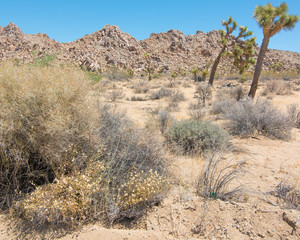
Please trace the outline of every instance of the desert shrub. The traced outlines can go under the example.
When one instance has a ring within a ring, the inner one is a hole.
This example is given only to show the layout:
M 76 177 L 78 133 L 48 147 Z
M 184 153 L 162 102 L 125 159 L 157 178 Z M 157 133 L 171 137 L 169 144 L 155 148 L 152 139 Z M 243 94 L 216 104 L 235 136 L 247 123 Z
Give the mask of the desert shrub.
M 188 113 L 191 118 L 195 120 L 200 120 L 204 117 L 206 113 L 206 109 L 203 107 L 201 103 L 197 103 L 195 104 L 191 103 L 188 108 L 189 112 Z
M 228 127 L 232 134 L 239 135 L 246 137 L 250 136 L 256 133 L 260 133 L 267 136 L 280 139 L 284 139 L 286 140 L 290 138 L 290 130 L 292 125 L 287 116 L 274 107 L 269 101 L 265 100 L 260 100 L 254 101 L 248 98 L 247 100 L 236 102 L 232 102 L 229 104 L 223 104 L 223 108 L 221 111 L 225 117 L 225 118 L 229 120 Z
M 149 90 L 149 86 L 148 82 L 144 81 L 139 81 L 138 83 L 134 84 L 132 88 L 134 89 L 134 93 L 147 93 Z
M 175 90 L 176 91 L 172 91 L 170 98 L 171 101 L 173 102 L 177 102 L 186 101 L 186 99 L 184 95 L 181 91 Z
M 133 96 L 129 99 L 132 101 L 146 101 L 146 99 L 142 97 L 138 96 Z
M 101 190 L 97 195 L 96 199 L 103 208 L 107 215 L 108 220 L 112 222 L 125 217 L 130 218 L 138 216 L 149 206 L 158 201 L 163 195 L 166 189 L 161 184 L 166 175 L 166 167 L 165 162 L 160 144 L 148 133 L 139 129 L 126 117 L 125 113 L 117 112 L 106 105 L 101 107 L 99 113 L 99 126 L 98 134 L 101 143 L 99 148 L 105 149 L 101 159 L 105 164 L 105 170 L 102 175 Z M 134 191 L 136 195 L 126 196 L 130 191 Z M 135 196 L 139 196 L 141 200 L 135 199 Z M 140 179 L 131 179 L 135 176 Z M 135 187 L 132 189 L 128 188 Z
M 231 99 L 239 101 L 240 100 L 246 97 L 246 92 L 242 86 L 235 86 L 235 87 L 223 89 L 220 89 L 217 93 L 216 98 L 218 101 L 222 101 Z
M 161 87 L 159 90 L 151 92 L 151 96 L 149 97 L 153 100 L 156 100 L 161 99 L 165 97 L 170 97 L 172 94 L 172 90 L 168 89 L 164 87 Z
M 201 83 L 196 86 L 196 93 L 198 96 L 200 102 L 201 100 L 202 105 L 205 106 L 207 100 L 209 100 L 211 98 L 212 94 L 211 88 L 209 84 L 205 83 Z
M 226 157 L 224 157 L 224 151 L 214 153 L 209 156 L 206 156 L 205 165 L 204 169 L 200 176 L 197 186 L 197 191 L 200 196 L 208 198 L 218 198 L 224 200 L 235 198 L 239 198 L 240 193 L 243 189 L 240 184 L 236 184 L 238 177 L 242 176 L 245 172 L 244 168 L 243 170 L 244 161 L 233 161 L 233 159 L 229 159 Z M 231 186 L 233 182 L 235 186 Z
M 115 81 L 119 81 L 128 80 L 126 79 L 131 78 L 131 75 L 127 72 L 123 70 L 119 69 L 118 68 L 118 67 L 111 65 L 113 66 L 110 66 L 109 70 L 103 73 L 103 77 L 105 77 L 110 80 Z
M 0 67 L 0 188 L 0 208 L 9 207 L 14 199 L 18 198 L 19 194 L 33 191 L 36 186 L 51 182 L 58 176 L 83 167 L 86 159 L 92 149 L 91 141 L 89 137 L 91 113 L 86 106 L 85 96 L 89 92 L 89 81 L 84 73 L 77 69 L 64 67 L 60 68 L 52 67 L 43 68 L 23 65 L 18 67 L 7 63 L 2 63 Z
M 120 100 L 124 98 L 125 94 L 122 90 L 110 90 L 112 91 L 108 92 L 107 97 L 111 102 L 117 102 L 115 101 Z
M 226 131 L 225 131 L 218 126 L 213 124 L 209 122 L 204 122 L 190 119 L 179 122 L 174 123 L 165 134 L 166 140 L 170 147 L 176 150 L 177 148 L 185 154 L 200 154 L 206 151 L 218 149 L 222 147 L 228 143 L 229 137 Z
M 293 127 L 300 128 L 300 112 L 299 105 L 295 104 L 292 104 L 288 106 L 288 118 L 291 123 Z
M 266 96 L 267 95 L 271 93 L 271 94 L 282 95 L 287 95 L 291 94 L 292 90 L 292 86 L 290 82 L 285 82 L 277 80 L 269 80 L 271 81 L 267 81 L 266 84 L 264 91 L 263 90 L 262 95 Z
M 61 176 L 52 183 L 36 187 L 36 190 L 16 203 L 12 210 L 18 215 L 22 215 L 24 219 L 29 221 L 36 226 L 63 226 L 67 227 L 74 226 L 81 222 L 85 222 L 94 218 L 95 214 L 93 211 L 93 203 L 94 205 L 93 195 L 99 192 L 101 178 L 93 179 L 93 173 L 103 169 L 103 164 L 99 162 L 95 162 L 87 167 L 84 172 L 75 172 L 68 176 Z
M 48 53 L 43 54 L 39 56 L 36 55 L 36 53 L 34 53 L 33 65 L 39 67 L 47 67 L 53 65 L 53 61 L 56 59 L 56 55 L 46 54 Z
M 170 113 L 165 109 L 161 109 L 157 114 L 157 118 L 159 126 L 159 128 L 162 134 L 164 134 L 167 129 L 170 125 L 172 123 L 173 119 Z

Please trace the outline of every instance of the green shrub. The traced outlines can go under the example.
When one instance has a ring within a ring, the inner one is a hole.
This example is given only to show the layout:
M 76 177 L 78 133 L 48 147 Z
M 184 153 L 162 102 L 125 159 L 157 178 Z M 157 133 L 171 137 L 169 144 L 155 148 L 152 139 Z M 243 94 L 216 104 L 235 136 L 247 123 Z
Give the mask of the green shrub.
M 185 154 L 198 154 L 210 150 L 220 149 L 221 148 L 228 143 L 229 137 L 226 131 L 225 131 L 218 126 L 213 124 L 209 122 L 204 122 L 190 119 L 175 123 L 170 128 L 165 135 L 167 142 L 173 149 L 177 147 Z

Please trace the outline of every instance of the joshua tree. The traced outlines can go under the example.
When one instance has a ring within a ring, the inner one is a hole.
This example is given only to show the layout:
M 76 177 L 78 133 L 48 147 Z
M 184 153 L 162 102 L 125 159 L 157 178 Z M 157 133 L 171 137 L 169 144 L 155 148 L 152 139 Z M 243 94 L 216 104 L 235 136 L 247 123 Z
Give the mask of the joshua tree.
M 190 72 L 193 74 L 195 82 L 197 81 L 198 75 L 198 74 L 200 70 L 199 68 L 195 66 L 195 67 L 192 68 Z
M 255 70 L 251 87 L 249 94 L 250 97 L 254 98 L 256 93 L 259 78 L 262 68 L 263 59 L 267 50 L 270 38 L 282 30 L 290 30 L 294 28 L 296 23 L 300 18 L 296 15 L 288 15 L 287 13 L 288 9 L 288 5 L 286 3 L 282 3 L 277 7 L 273 7 L 271 3 L 269 3 L 264 6 L 258 5 L 254 12 L 254 16 L 259 26 L 263 28 L 263 34 L 264 36 L 256 64 Z
M 176 79 L 178 76 L 178 72 L 175 71 L 171 73 L 170 87 L 174 87 L 174 83 Z
M 251 64 L 255 63 L 252 57 L 254 54 L 253 46 L 255 42 L 255 38 L 247 39 L 247 38 L 253 34 L 247 27 L 241 26 L 239 28 L 239 33 L 237 37 L 234 37 L 232 34 L 236 29 L 238 25 L 230 16 L 227 21 L 222 21 L 222 25 L 226 27 L 226 33 L 224 29 L 219 31 L 222 37 L 220 42 L 223 46 L 219 54 L 215 60 L 212 67 L 209 82 L 212 86 L 217 68 L 222 56 L 228 56 L 232 55 L 234 58 L 234 65 L 242 72 L 249 68 Z M 248 40 L 244 41 L 240 39 L 243 38 Z
M 146 72 L 148 76 L 148 80 L 151 81 L 153 78 L 154 68 L 150 65 L 152 65 L 151 62 L 151 56 L 149 52 L 145 52 L 147 53 L 144 53 L 144 57 L 146 61 L 146 67 L 145 72 Z

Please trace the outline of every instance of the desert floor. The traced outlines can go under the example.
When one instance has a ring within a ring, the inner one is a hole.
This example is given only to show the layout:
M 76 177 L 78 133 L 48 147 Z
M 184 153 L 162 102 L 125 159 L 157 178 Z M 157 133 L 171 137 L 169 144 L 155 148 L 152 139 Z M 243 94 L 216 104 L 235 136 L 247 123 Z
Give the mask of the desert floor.
M 300 168 L 300 129 L 293 128 L 291 141 L 275 140 L 259 135 L 248 138 L 232 137 L 231 142 L 235 149 L 234 154 L 235 158 L 246 161 L 247 173 L 237 181 L 244 184 L 246 190 L 240 201 L 224 201 L 204 198 L 197 196 L 195 188 L 198 176 L 203 168 L 204 162 L 202 158 L 174 155 L 167 153 L 170 162 L 171 182 L 171 189 L 160 205 L 152 207 L 142 219 L 132 223 L 117 224 L 110 228 L 104 227 L 100 222 L 81 227 L 78 231 L 66 234 L 58 238 L 63 240 L 78 239 L 124 239 L 132 240 L 143 239 L 261 239 L 300 239 L 300 222 L 293 231 L 292 225 L 299 217 L 300 212 L 294 209 L 287 209 L 279 199 L 269 193 L 274 190 L 281 181 L 286 181 L 299 186 Z M 142 80 L 133 79 L 129 81 L 110 83 L 105 87 L 107 91 L 96 93 L 91 98 L 96 96 L 106 100 L 109 92 L 117 88 L 126 95 L 114 103 L 116 107 L 127 111 L 127 115 L 140 127 L 144 127 L 154 121 L 151 114 L 155 109 L 168 106 L 168 99 L 152 100 L 146 97 L 151 93 L 134 94 L 132 86 Z M 7 219 L 5 215 L 0 216 L 0 239 L 4 240 L 13 239 L 32 239 L 36 238 L 47 239 L 57 238 L 56 233 L 45 236 L 37 236 L 31 232 L 25 232 L 17 228 L 13 222 Z M 194 98 L 195 92 L 195 83 L 191 79 L 187 80 L 178 80 L 182 83 L 176 83 L 173 89 L 177 89 L 184 93 L 187 100 L 179 103 L 179 109 L 170 113 L 178 120 L 189 118 L 188 111 L 189 104 L 198 100 Z M 272 95 L 271 102 L 284 112 L 289 104 L 300 102 L 300 90 L 284 96 Z M 227 87 L 221 87 L 227 83 L 240 84 L 248 91 L 251 81 L 241 84 L 234 80 L 217 80 L 212 94 Z M 154 79 L 149 84 L 150 92 L 170 82 L 166 79 Z M 208 115 L 203 118 L 223 124 L 215 115 Z M 133 95 L 146 99 L 146 101 L 130 101 Z M 263 98 L 260 94 L 266 84 L 262 82 L 259 87 L 258 97 Z

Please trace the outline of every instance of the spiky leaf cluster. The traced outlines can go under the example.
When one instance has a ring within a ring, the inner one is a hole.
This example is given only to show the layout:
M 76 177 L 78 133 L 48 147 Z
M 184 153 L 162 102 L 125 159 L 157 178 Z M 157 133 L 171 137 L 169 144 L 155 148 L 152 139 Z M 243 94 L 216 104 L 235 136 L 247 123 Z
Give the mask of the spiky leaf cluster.
M 257 21 L 260 27 L 264 28 L 263 29 L 264 36 L 271 37 L 275 35 L 275 34 L 283 29 L 284 30 L 290 30 L 294 28 L 296 23 L 299 19 L 299 16 L 295 15 L 288 15 L 287 13 L 288 9 L 288 5 L 287 4 L 283 2 L 278 7 L 274 7 L 271 3 L 265 4 L 267 5 L 261 6 L 262 5 L 257 6 L 254 12 L 254 17 Z
M 239 33 L 236 37 L 232 37 L 232 33 L 237 29 L 238 24 L 230 16 L 227 21 L 222 21 L 222 25 L 225 26 L 226 31 L 224 30 L 220 30 L 221 38 L 220 43 L 224 46 L 225 50 L 222 56 L 226 57 L 233 56 L 234 58 L 234 66 L 238 69 L 241 74 L 250 67 L 251 64 L 255 64 L 253 47 L 256 41 L 256 38 L 247 39 L 254 33 L 252 31 L 248 31 L 248 28 L 244 26 L 239 26 Z M 244 38 L 244 41 L 240 40 Z

